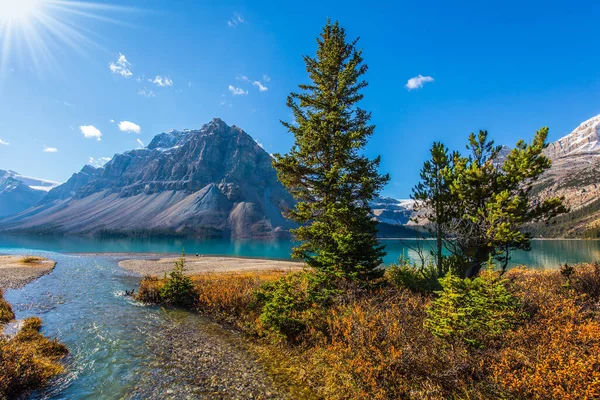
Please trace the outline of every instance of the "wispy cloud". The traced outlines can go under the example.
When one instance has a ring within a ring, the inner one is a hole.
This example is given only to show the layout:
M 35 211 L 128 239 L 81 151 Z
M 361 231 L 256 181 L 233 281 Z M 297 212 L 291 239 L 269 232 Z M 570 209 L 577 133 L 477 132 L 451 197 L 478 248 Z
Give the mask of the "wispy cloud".
M 139 148 L 144 148 L 145 146 L 145 145 L 139 138 L 137 140 L 136 138 L 137 145 L 138 143 Z
M 133 74 L 131 70 L 131 65 L 126 58 L 124 54 L 119 53 L 119 56 L 116 62 L 109 62 L 109 69 L 115 74 L 121 75 L 126 78 L 130 78 Z
M 128 121 L 120 121 L 118 125 L 119 129 L 124 132 L 131 132 L 139 134 L 141 131 L 141 127 L 138 125 L 132 122 Z
M 257 86 L 260 92 L 264 92 L 268 90 L 268 88 L 267 87 L 262 85 L 259 81 L 254 81 L 252 84 L 255 86 Z
M 64 106 L 71 108 L 74 107 L 74 104 L 72 104 L 66 101 L 63 102 Z
M 145 88 L 143 89 L 139 89 L 137 93 L 137 94 L 142 96 L 152 98 L 150 97 L 155 97 L 155 95 L 153 91 Z
M 100 158 L 89 157 L 88 162 L 88 164 L 93 166 L 97 168 L 103 167 L 107 162 L 111 160 L 111 157 L 98 157 Z
M 149 81 L 155 84 L 160 87 L 169 87 L 173 85 L 173 81 L 169 78 L 158 75 L 153 79 L 149 79 Z
M 228 89 L 234 96 L 241 95 L 247 95 L 248 93 L 248 92 L 243 90 L 243 89 L 235 87 L 231 85 L 229 85 Z
M 11 144 L 7 142 L 2 140 L 1 138 L 0 141 L 0 145 L 4 145 L 7 146 Z
M 245 22 L 244 17 L 238 13 L 236 12 L 228 21 L 227 23 L 229 27 L 234 28 L 241 24 Z
M 434 78 L 430 76 L 424 76 L 419 74 L 418 76 L 411 78 L 408 80 L 406 85 L 405 86 L 409 91 L 417 89 L 422 88 L 425 83 L 434 82 Z
M 270 82 L 271 80 L 271 78 L 266 74 L 264 74 L 263 77 L 263 81 L 266 82 Z
M 91 125 L 87 125 L 89 126 L 81 126 L 79 127 L 81 132 L 84 136 L 86 138 L 95 138 L 99 141 L 101 140 L 102 134 L 100 130 L 95 127 Z
M 110 123 L 114 123 L 116 121 L 114 119 L 110 119 L 109 121 Z
M 43 148 L 43 152 L 50 153 L 54 153 L 58 152 L 58 149 L 55 147 L 49 147 L 44 145 Z
M 237 80 L 244 82 L 250 82 L 250 80 L 247 76 L 243 75 L 239 75 L 236 77 L 236 81 Z

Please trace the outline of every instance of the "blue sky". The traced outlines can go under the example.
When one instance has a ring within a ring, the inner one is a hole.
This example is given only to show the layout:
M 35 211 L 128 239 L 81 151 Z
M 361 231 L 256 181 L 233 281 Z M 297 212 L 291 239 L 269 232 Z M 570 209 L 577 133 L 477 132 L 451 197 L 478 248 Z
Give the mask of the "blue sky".
M 600 113 L 600 58 L 597 23 L 600 18 L 599 1 L 554 2 L 550 1 L 454 2 L 381 2 L 372 8 L 359 1 L 334 2 L 312 1 L 277 3 L 266 1 L 129 1 L 75 4 L 63 0 L 60 10 L 41 0 L 21 0 L 40 3 L 35 7 L 54 18 L 54 27 L 66 24 L 71 27 L 51 34 L 34 18 L 11 16 L 15 27 L 21 21 L 21 33 L 6 41 L 6 31 L 0 31 L 0 140 L 7 144 L 0 144 L 0 169 L 12 169 L 27 175 L 64 182 L 92 158 L 96 161 L 148 143 L 154 135 L 171 129 L 197 128 L 216 116 L 243 128 L 270 152 L 286 152 L 294 140 L 278 121 L 292 118 L 285 104 L 287 94 L 307 79 L 301 54 L 315 54 L 315 38 L 328 17 L 341 21 L 351 39 L 360 35 L 370 83 L 362 106 L 372 112 L 377 129 L 366 151 L 370 155 L 382 154 L 382 172 L 390 172 L 392 180 L 383 194 L 401 198 L 408 197 L 433 141 L 442 141 L 452 149 L 463 149 L 469 132 L 487 128 L 497 143 L 512 145 L 520 138 L 529 139 L 540 126 L 550 126 L 550 141 L 565 135 L 580 123 Z M 25 35 L 35 27 L 41 34 L 29 52 Z M 409 91 L 407 81 L 420 75 L 426 78 L 422 86 Z M 39 42 L 43 42 L 52 57 L 45 57 Z

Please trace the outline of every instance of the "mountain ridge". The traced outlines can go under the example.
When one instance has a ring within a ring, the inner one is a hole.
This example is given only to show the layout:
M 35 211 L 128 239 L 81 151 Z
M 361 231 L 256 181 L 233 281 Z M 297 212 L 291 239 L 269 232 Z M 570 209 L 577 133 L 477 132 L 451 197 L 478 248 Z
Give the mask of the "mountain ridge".
M 241 128 L 226 125 L 221 119 L 216 118 L 196 130 L 174 131 L 157 135 L 148 147 L 117 154 L 102 168 L 87 166 L 70 178 L 65 184 L 53 189 L 39 205 L 0 222 L 0 229 L 8 232 L 52 231 L 70 234 L 96 234 L 100 232 L 155 231 L 171 230 L 192 235 L 218 235 L 236 237 L 273 237 L 285 234 L 291 225 L 282 215 L 293 203 L 290 195 L 278 181 L 271 164 L 271 157 Z

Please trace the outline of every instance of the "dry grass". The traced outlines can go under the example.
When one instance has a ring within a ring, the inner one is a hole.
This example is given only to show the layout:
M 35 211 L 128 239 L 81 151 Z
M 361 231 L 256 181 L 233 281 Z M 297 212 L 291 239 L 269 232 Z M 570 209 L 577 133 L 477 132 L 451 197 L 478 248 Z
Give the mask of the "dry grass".
M 427 306 L 433 298 L 431 294 L 416 293 L 391 285 L 372 291 L 362 291 L 350 288 L 323 313 L 318 325 L 325 327 L 308 331 L 299 343 L 292 344 L 263 335 L 258 318 L 259 312 L 253 303 L 253 293 L 262 283 L 276 280 L 282 273 L 209 274 L 193 277 L 198 299 L 196 305 L 201 311 L 235 324 L 255 339 L 252 346 L 270 371 L 300 388 L 298 398 L 352 399 L 359 398 L 388 399 L 488 399 L 507 398 L 530 399 L 586 399 L 600 398 L 600 308 L 598 303 L 600 290 L 600 269 L 599 265 L 577 265 L 569 284 L 559 271 L 514 270 L 507 273 L 510 292 L 521 302 L 528 317 L 498 340 L 489 343 L 482 349 L 434 337 L 424 326 Z M 147 287 L 153 288 L 160 284 L 158 280 L 148 280 Z
M 40 263 L 44 261 L 44 258 L 35 256 L 26 256 L 19 259 L 20 264 L 21 263 L 26 264 L 35 264 Z
M 1 288 L 0 291 L 0 326 L 4 323 L 8 322 L 14 319 L 15 316 L 12 309 L 11 305 L 3 298 L 3 293 Z
M 51 378 L 63 372 L 64 368 L 60 361 L 68 352 L 67 348 L 55 340 L 51 340 L 40 334 L 41 322 L 39 318 L 32 317 L 25 320 L 22 328 L 15 336 L 9 339 L 0 334 L 0 399 L 6 399 L 15 397 L 21 393 L 39 388 L 46 384 Z M 10 307 L 0 295 L 0 309 L 7 304 L 11 313 Z

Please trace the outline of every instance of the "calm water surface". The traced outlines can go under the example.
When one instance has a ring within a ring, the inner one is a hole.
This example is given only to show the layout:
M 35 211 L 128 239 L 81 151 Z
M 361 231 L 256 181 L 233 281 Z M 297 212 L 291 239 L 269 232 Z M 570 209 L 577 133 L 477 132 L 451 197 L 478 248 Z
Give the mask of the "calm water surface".
M 6 291 L 7 300 L 12 303 L 19 319 L 34 315 L 43 318 L 45 333 L 60 340 L 69 346 L 71 353 L 67 360 L 67 372 L 51 388 L 33 395 L 35 399 L 98 399 L 145 398 L 130 393 L 144 393 L 144 385 L 157 385 L 169 374 L 156 367 L 156 353 L 152 346 L 156 343 L 162 327 L 172 323 L 184 311 L 171 311 L 155 307 L 142 306 L 122 296 L 125 290 L 137 287 L 140 279 L 129 274 L 118 267 L 116 258 L 105 256 L 85 256 L 68 253 L 95 252 L 178 253 L 183 248 L 189 253 L 213 254 L 273 258 L 288 258 L 292 243 L 288 241 L 173 240 L 99 240 L 76 238 L 14 237 L 0 237 L 0 254 L 32 254 L 47 257 L 58 261 L 54 271 L 21 289 Z M 512 264 L 524 264 L 537 267 L 557 268 L 561 263 L 600 260 L 600 241 L 545 240 L 532 242 L 532 252 L 518 252 L 513 257 Z M 385 261 L 392 262 L 402 255 L 415 256 L 410 247 L 415 241 L 385 240 L 388 254 Z M 194 315 L 199 325 L 209 323 L 204 318 Z M 176 382 L 168 381 L 166 385 L 176 385 Z
M 209 240 L 187 239 L 101 239 L 66 237 L 11 236 L 0 236 L 0 248 L 11 249 L 29 249 L 68 253 L 118 253 L 122 252 L 145 253 L 180 253 L 183 248 L 188 254 L 221 255 L 267 258 L 288 259 L 293 243 L 288 240 L 263 241 L 259 240 L 237 240 L 219 239 Z M 514 252 L 511 262 L 511 266 L 523 264 L 536 268 L 555 268 L 565 263 L 600 261 L 600 241 L 566 240 L 534 240 L 531 252 Z M 386 246 L 387 255 L 384 260 L 386 264 L 393 262 L 403 254 L 415 259 L 416 253 L 411 249 L 417 242 L 411 239 L 399 240 L 381 240 Z M 432 241 L 427 242 L 432 245 Z

